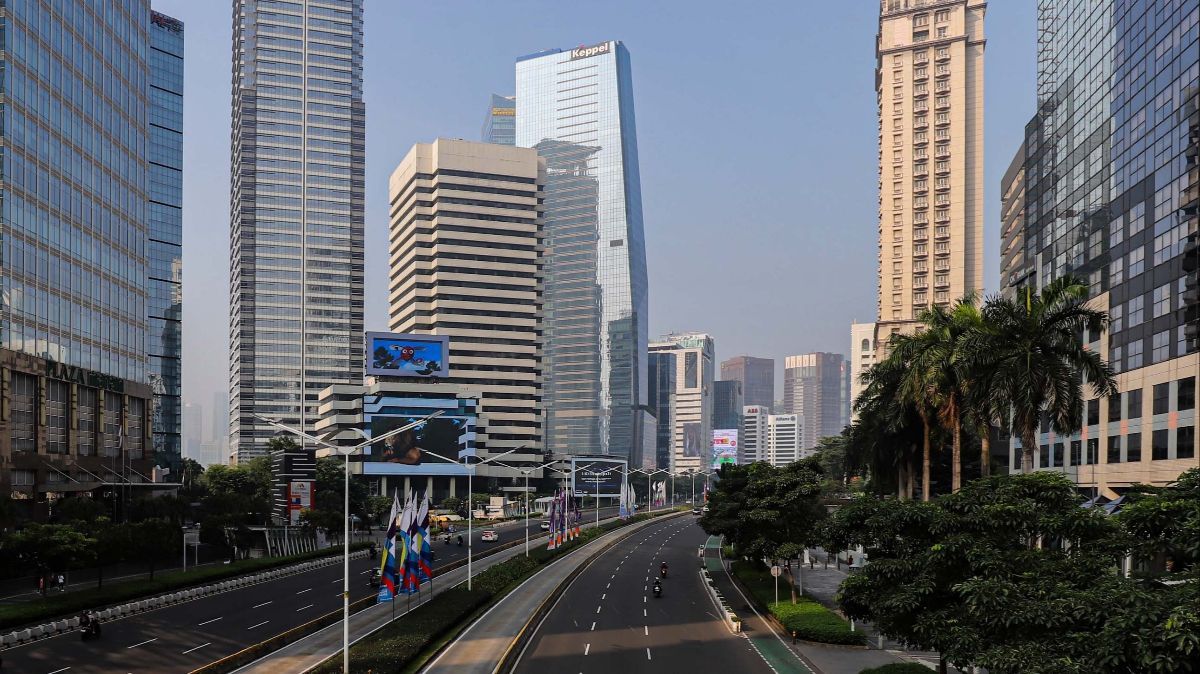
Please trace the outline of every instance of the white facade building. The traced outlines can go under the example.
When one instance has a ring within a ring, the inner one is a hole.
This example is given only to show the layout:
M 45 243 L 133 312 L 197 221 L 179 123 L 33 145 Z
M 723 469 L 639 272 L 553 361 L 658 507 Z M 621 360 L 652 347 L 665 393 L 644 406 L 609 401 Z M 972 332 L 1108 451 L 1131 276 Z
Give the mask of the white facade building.
M 813 454 L 812 450 L 802 449 L 801 444 L 803 425 L 802 416 L 793 414 L 771 415 L 764 406 L 744 406 L 743 411 L 739 464 L 747 464 L 762 461 L 777 467 L 786 465 Z
M 715 345 L 711 336 L 700 333 L 666 335 L 648 346 L 651 353 L 671 352 L 675 354 L 676 370 L 676 394 L 673 401 L 671 470 L 676 472 L 688 470 L 702 471 L 709 465 L 712 436 L 712 401 L 715 377 Z
M 853 411 L 853 406 L 865 388 L 861 381 L 861 375 L 877 362 L 875 339 L 876 323 L 853 323 L 851 327 L 850 374 L 850 389 L 851 422 L 858 417 Z

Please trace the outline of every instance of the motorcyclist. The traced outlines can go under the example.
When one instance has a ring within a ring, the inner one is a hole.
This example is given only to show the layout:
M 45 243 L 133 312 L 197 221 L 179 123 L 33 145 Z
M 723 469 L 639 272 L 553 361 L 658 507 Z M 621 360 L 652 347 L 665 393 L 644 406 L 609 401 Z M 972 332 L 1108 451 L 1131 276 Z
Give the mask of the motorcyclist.
M 664 579 L 667 575 L 668 569 L 668 565 L 664 560 L 660 567 L 660 576 Z
M 369 557 L 371 560 L 375 560 L 377 555 L 377 549 L 376 545 L 373 541 L 369 546 Z
M 380 574 L 378 569 L 372 569 L 370 574 L 370 578 L 369 582 L 372 587 L 378 587 L 381 579 Z
M 653 592 L 657 598 L 657 596 L 661 596 L 662 590 L 662 585 L 660 580 L 656 579 L 653 584 Z
M 458 535 L 457 539 L 457 543 L 460 548 L 463 544 L 463 539 L 462 535 Z

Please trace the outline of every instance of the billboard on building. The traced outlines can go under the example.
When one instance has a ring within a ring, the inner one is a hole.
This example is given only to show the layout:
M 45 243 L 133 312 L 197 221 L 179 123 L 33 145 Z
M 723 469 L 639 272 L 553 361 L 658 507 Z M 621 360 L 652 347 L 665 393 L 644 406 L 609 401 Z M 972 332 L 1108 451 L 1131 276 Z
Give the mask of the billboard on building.
M 425 464 L 444 464 L 449 463 L 446 459 L 456 459 L 469 433 L 473 432 L 471 420 L 465 417 L 450 417 L 442 416 L 429 419 L 410 429 L 392 436 L 363 450 L 363 461 L 388 463 L 416 467 Z M 373 438 L 421 420 L 423 417 L 379 415 L 370 417 L 370 433 Z
M 448 357 L 449 353 L 449 337 L 443 336 L 380 332 L 366 332 L 366 366 L 365 371 L 366 375 L 400 377 L 445 377 L 449 375 Z
M 701 423 L 686 423 L 682 425 L 683 435 L 683 457 L 700 457 L 702 440 L 701 435 Z
M 579 457 L 570 459 L 572 492 L 576 497 L 585 495 L 615 498 L 619 497 L 626 480 L 627 461 L 618 459 L 592 458 Z
M 726 464 L 737 465 L 737 459 L 739 430 L 735 429 L 717 429 L 712 432 L 711 456 L 712 460 L 712 468 L 717 469 Z
M 315 481 L 311 480 L 296 480 L 290 482 L 288 486 L 288 519 L 292 525 L 298 525 L 300 520 L 300 514 L 302 510 L 313 508 L 313 496 Z

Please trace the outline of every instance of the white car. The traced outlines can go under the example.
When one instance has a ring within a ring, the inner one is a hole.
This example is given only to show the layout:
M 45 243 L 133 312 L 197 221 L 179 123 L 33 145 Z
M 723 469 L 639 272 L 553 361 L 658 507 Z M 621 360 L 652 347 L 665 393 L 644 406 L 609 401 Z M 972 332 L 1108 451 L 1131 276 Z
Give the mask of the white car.
M 489 529 L 483 531 L 481 535 L 481 540 L 484 542 L 495 542 L 499 540 L 499 536 L 496 530 Z
M 550 524 L 549 520 L 541 520 L 539 526 L 540 530 L 544 531 L 548 531 L 550 528 Z

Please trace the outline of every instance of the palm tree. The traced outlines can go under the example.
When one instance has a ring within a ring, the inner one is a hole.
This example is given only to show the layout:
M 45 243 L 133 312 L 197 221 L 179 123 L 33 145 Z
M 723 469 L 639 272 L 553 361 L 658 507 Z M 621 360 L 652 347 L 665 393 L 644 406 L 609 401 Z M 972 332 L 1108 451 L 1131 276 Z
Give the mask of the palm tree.
M 914 475 L 912 463 L 915 447 L 910 434 L 914 425 L 914 410 L 901 399 L 899 388 L 903 368 L 895 366 L 893 362 L 886 360 L 863 372 L 861 379 L 865 387 L 854 406 L 859 418 L 851 427 L 847 456 L 848 468 L 867 468 L 877 477 L 887 470 L 894 469 L 897 475 L 898 495 L 902 500 L 912 499 Z
M 970 354 L 970 368 L 986 377 L 980 384 L 992 401 L 992 409 L 1005 409 L 1012 433 L 1022 440 L 1022 472 L 1031 472 L 1041 416 L 1045 411 L 1056 434 L 1069 435 L 1081 427 L 1084 402 L 1082 383 L 1088 382 L 1097 396 L 1112 396 L 1118 391 L 1112 370 L 1100 355 L 1087 349 L 1082 340 L 1082 332 L 1104 330 L 1108 321 L 1107 313 L 1086 307 L 1087 286 L 1074 276 L 1066 276 L 1049 283 L 1039 294 L 1028 288 L 1020 289 L 1016 302 L 995 296 L 986 302 L 982 312 L 984 329 L 971 335 L 969 347 L 963 351 Z
M 930 474 L 931 470 L 931 442 L 932 424 L 943 404 L 941 374 L 938 365 L 942 357 L 940 342 L 925 331 L 912 334 L 899 334 L 891 336 L 889 344 L 891 351 L 884 363 L 897 372 L 893 375 L 898 378 L 897 393 L 899 400 L 915 409 L 920 419 L 922 427 L 922 501 L 929 501 L 931 496 Z

